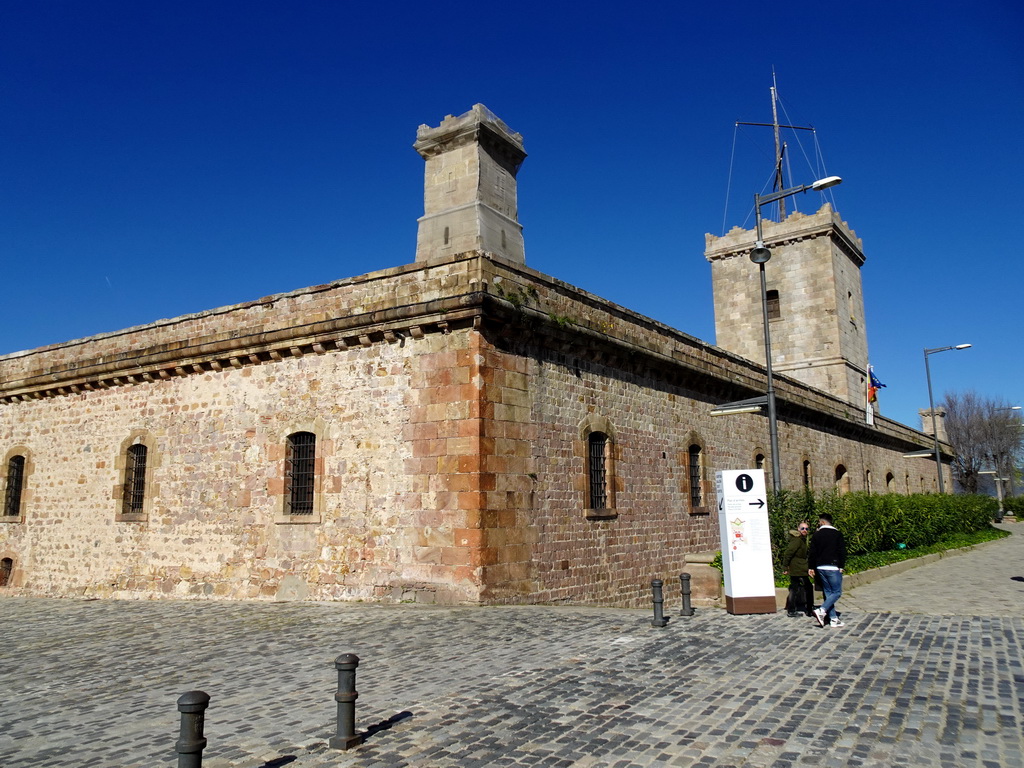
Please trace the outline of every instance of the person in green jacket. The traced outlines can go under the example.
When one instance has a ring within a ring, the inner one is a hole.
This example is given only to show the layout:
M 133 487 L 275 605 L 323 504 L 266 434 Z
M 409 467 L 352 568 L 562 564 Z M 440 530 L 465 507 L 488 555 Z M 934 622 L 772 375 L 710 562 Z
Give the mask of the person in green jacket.
M 808 544 L 809 522 L 801 521 L 795 530 L 789 530 L 789 541 L 782 559 L 783 573 L 790 576 L 790 585 L 786 603 L 788 617 L 796 617 L 800 615 L 813 616 L 813 588 L 808 573 Z

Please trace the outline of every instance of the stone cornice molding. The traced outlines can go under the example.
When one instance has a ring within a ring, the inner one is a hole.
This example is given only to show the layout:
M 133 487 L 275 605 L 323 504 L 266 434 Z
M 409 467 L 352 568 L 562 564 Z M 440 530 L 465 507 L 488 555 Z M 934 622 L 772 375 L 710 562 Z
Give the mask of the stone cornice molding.
M 811 215 L 795 213 L 782 222 L 764 221 L 761 226 L 766 247 L 775 248 L 827 235 L 844 254 L 859 267 L 865 263 L 862 242 L 827 204 L 816 213 Z M 734 229 L 721 237 L 705 234 L 706 249 L 705 258 L 709 261 L 713 261 L 749 255 L 755 244 L 756 234 L 753 230 Z
M 523 146 L 523 136 L 513 131 L 482 104 L 476 104 L 471 110 L 457 117 L 448 115 L 436 129 L 426 125 L 419 126 L 413 147 L 425 159 L 437 156 L 456 148 L 477 143 L 493 156 L 502 158 L 513 173 L 517 171 L 527 156 Z

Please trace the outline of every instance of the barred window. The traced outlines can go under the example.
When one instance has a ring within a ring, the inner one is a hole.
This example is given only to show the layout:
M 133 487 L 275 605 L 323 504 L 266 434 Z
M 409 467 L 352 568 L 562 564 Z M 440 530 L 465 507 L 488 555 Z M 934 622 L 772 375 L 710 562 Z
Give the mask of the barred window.
M 608 505 L 606 456 L 608 439 L 606 434 L 602 432 L 591 432 L 588 437 L 588 461 L 590 501 L 589 508 L 594 509 L 605 509 Z
M 703 476 L 701 456 L 701 446 L 694 444 L 689 447 L 689 487 L 690 503 L 692 508 L 698 508 L 703 506 L 703 491 L 702 484 Z
M 25 455 L 15 455 L 9 460 L 7 470 L 7 479 L 3 515 L 12 517 L 20 515 L 25 473 Z
M 316 435 L 309 432 L 297 432 L 287 437 L 287 449 L 285 467 L 285 485 L 286 515 L 312 515 L 314 511 L 315 461 Z
M 144 507 L 146 487 L 146 472 L 148 448 L 143 444 L 133 444 L 126 450 L 125 478 L 122 499 L 122 515 L 140 515 L 144 513 Z

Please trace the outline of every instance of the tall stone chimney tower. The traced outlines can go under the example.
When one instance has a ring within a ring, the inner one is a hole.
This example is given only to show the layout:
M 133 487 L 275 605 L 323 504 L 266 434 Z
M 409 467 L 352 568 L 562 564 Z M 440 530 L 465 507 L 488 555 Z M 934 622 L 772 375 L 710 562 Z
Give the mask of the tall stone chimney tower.
M 861 241 L 827 202 L 817 213 L 810 215 L 794 213 L 781 222 L 762 221 L 765 245 L 772 250 L 771 260 L 765 265 L 774 371 L 795 378 L 863 409 L 866 405 L 868 352 L 860 268 L 865 260 Z M 765 357 L 759 270 L 748 258 L 756 240 L 756 231 L 735 228 L 721 238 L 707 234 L 705 257 L 711 262 L 717 346 L 763 364 Z
M 920 409 L 918 412 L 921 419 L 921 430 L 925 435 L 934 436 L 936 432 L 940 442 L 949 443 L 945 424 L 946 414 L 946 410 L 940 406 L 936 406 L 934 410 L 935 420 L 935 429 L 933 433 L 932 416 L 932 409 Z
M 437 128 L 420 125 L 414 147 L 425 160 L 424 214 L 419 220 L 416 255 L 417 262 L 461 252 L 477 250 L 489 252 L 519 263 L 525 263 L 524 240 L 518 219 L 516 175 L 526 155 L 520 134 L 514 133 L 483 104 L 476 104 L 470 111 L 458 117 L 447 116 Z

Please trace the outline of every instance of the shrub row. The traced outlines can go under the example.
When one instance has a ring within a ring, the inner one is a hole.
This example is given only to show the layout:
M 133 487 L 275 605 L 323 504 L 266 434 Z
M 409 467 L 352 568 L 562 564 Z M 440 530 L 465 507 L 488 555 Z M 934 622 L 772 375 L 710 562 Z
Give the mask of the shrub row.
M 1024 517 L 1024 497 L 1019 496 L 1004 498 L 1004 509 L 1007 513 L 1011 513 L 1018 517 Z
M 978 495 L 918 494 L 913 495 L 853 493 L 842 495 L 832 493 L 784 492 L 769 498 L 769 521 L 772 540 L 773 557 L 776 573 L 781 571 L 779 560 L 788 542 L 788 531 L 795 528 L 799 521 L 807 519 L 814 525 L 819 514 L 831 513 L 835 525 L 844 535 L 849 556 L 906 548 L 910 549 L 932 545 L 951 534 L 968 533 L 987 528 L 998 512 L 998 504 L 994 498 Z

